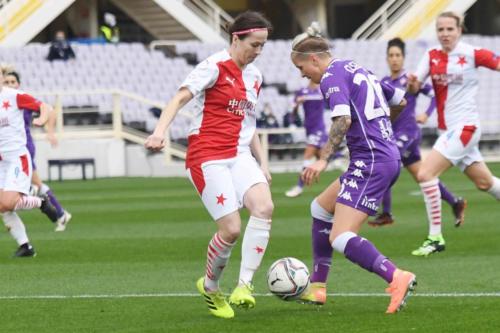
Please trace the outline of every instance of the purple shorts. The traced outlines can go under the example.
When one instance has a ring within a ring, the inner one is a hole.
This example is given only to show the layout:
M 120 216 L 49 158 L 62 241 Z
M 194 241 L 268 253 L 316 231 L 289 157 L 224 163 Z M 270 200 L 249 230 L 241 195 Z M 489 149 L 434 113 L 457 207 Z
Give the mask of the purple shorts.
M 32 165 L 32 170 L 36 170 L 35 157 L 35 153 L 36 151 L 34 143 L 32 140 L 28 140 L 26 146 L 29 153 L 31 157 Z
M 351 162 L 348 169 L 340 178 L 341 187 L 337 198 L 337 202 L 348 206 L 363 212 L 371 216 L 377 213 L 380 203 L 386 191 L 392 186 L 399 176 L 400 170 L 400 160 L 372 163 L 367 161 L 357 160 Z
M 307 145 L 313 146 L 319 149 L 320 149 L 325 145 L 328 140 L 328 135 L 325 131 L 319 130 L 318 131 L 307 133 Z
M 411 135 L 404 133 L 395 133 L 396 143 L 400 153 L 402 163 L 405 167 L 410 165 L 421 160 L 420 148 L 421 138 L 421 133 Z

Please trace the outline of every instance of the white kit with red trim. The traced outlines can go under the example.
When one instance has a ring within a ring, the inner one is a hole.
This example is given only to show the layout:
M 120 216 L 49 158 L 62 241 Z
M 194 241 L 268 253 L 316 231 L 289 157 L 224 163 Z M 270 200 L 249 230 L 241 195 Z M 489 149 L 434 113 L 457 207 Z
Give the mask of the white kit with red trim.
M 435 91 L 438 115 L 438 128 L 442 130 L 453 128 L 460 125 L 473 125 L 479 128 L 479 116 L 475 99 L 478 91 L 478 72 L 477 67 L 486 67 L 492 69 L 496 69 L 500 61 L 499 57 L 489 50 L 478 48 L 462 42 L 459 42 L 453 50 L 449 53 L 444 52 L 441 47 L 433 48 L 429 49 L 422 60 L 419 64 L 416 74 L 420 82 L 424 82 L 427 77 L 430 76 Z
M 234 62 L 227 51 L 223 50 L 211 56 L 196 66 L 180 87 L 187 87 L 194 96 L 194 112 L 195 120 L 190 129 L 188 139 L 188 147 L 186 163 L 187 168 L 209 161 L 224 159 L 235 157 L 238 153 L 250 151 L 250 143 L 256 129 L 256 112 L 255 108 L 262 81 L 262 73 L 252 64 L 247 65 L 242 71 Z
M 39 112 L 40 108 L 41 102 L 19 90 L 6 87 L 2 87 L 0 93 L 0 154 L 15 151 L 26 147 L 26 138 L 25 125 L 23 115 L 23 110 L 25 109 Z

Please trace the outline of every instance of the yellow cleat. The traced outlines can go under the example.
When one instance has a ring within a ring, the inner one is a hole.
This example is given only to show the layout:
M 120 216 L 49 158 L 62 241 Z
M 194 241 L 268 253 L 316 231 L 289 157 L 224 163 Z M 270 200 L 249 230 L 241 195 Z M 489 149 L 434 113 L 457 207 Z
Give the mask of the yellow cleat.
M 204 287 L 204 276 L 197 281 L 196 285 L 198 290 L 203 297 L 208 306 L 209 310 L 214 316 L 227 319 L 234 317 L 234 312 L 233 310 L 226 300 L 225 296 L 219 291 L 211 292 L 207 292 Z
M 256 301 L 252 294 L 254 287 L 250 284 L 243 284 L 237 286 L 233 291 L 229 299 L 230 304 L 235 305 L 242 308 L 250 309 L 255 307 Z
M 327 293 L 326 295 L 326 283 L 316 282 L 310 284 L 308 287 L 302 294 L 298 300 L 298 302 L 305 304 L 324 305 L 326 302 Z

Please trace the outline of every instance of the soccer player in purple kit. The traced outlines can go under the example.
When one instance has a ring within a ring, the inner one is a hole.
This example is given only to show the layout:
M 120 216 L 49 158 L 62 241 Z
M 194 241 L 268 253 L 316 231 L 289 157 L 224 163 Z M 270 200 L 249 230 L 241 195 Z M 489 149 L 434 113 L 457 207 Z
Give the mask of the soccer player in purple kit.
M 304 33 L 297 36 L 292 43 L 291 59 L 302 75 L 318 83 L 332 113 L 332 123 L 329 133 L 329 139 L 319 160 L 305 169 L 303 173 L 304 183 L 308 185 L 317 180 L 321 172 L 326 169 L 328 157 L 337 150 L 345 135 L 350 154 L 350 164 L 348 170 L 323 191 L 311 204 L 311 211 L 313 218 L 312 234 L 313 242 L 313 253 L 315 268 L 311 277 L 312 286 L 304 296 L 306 301 L 323 305 L 326 300 L 326 288 L 325 284 L 332 256 L 332 248 L 345 255 L 347 259 L 368 271 L 373 272 L 385 280 L 389 285 L 386 290 L 392 297 L 386 313 L 395 313 L 401 309 L 410 293 L 416 287 L 416 278 L 415 274 L 397 268 L 392 261 L 378 251 L 370 241 L 357 235 L 369 215 L 375 215 L 383 194 L 397 179 L 400 169 L 400 157 L 393 135 L 389 117 L 390 113 L 386 100 L 392 105 L 404 104 L 404 92 L 379 82 L 373 74 L 351 61 L 332 58 L 327 40 L 321 37 L 320 32 L 312 26 Z M 321 299 L 315 299 L 314 289 L 323 293 Z M 314 284 L 315 280 L 323 278 L 323 287 Z
M 35 152 L 36 150 L 30 128 L 32 120 L 32 111 L 23 110 L 24 121 L 26 134 L 26 147 L 31 156 L 32 170 L 32 186 L 35 190 L 33 195 L 42 196 L 47 196 L 52 204 L 57 209 L 57 219 L 51 219 L 52 222 L 56 224 L 55 231 L 57 232 L 65 230 L 68 222 L 71 220 L 72 215 L 65 210 L 63 208 L 49 187 L 44 183 L 41 180 L 36 169 L 35 158 Z M 19 89 L 20 85 L 20 77 L 18 73 L 12 69 L 7 71 L 6 75 L 4 77 L 4 85 L 14 89 Z M 52 131 L 48 130 L 47 136 L 52 145 L 55 145 L 57 141 Z
M 418 182 L 417 177 L 421 162 L 421 156 L 419 146 L 421 142 L 421 131 L 417 123 L 425 123 L 436 107 L 433 88 L 431 84 L 425 83 L 416 94 L 408 93 L 405 94 L 407 105 L 397 118 L 392 124 L 395 138 L 401 157 L 402 164 L 410 173 L 414 179 Z M 403 67 L 405 56 L 405 43 L 399 38 L 394 38 L 388 42 L 387 49 L 387 61 L 392 75 L 383 78 L 382 82 L 389 84 L 401 89 L 406 90 L 408 81 L 406 72 Z M 460 226 L 464 221 L 465 216 L 466 200 L 454 195 L 440 181 L 439 186 L 442 199 L 446 201 L 451 206 L 455 221 L 455 226 Z M 382 201 L 383 211 L 373 220 L 367 222 L 372 226 L 382 226 L 388 224 L 392 224 L 394 220 L 391 213 L 392 207 L 391 189 L 387 189 Z M 431 102 L 425 113 L 421 114 L 417 116 L 415 112 L 416 106 L 416 98 L 421 93 L 431 98 Z
M 325 103 L 319 85 L 311 81 L 310 81 L 307 87 L 305 87 L 297 91 L 295 95 L 295 104 L 294 109 L 295 113 L 300 105 L 302 105 L 304 112 L 304 126 L 306 133 L 307 145 L 304 151 L 304 155 L 303 168 L 305 168 L 314 162 L 316 158 L 319 158 L 322 147 L 324 146 L 328 139 L 324 121 Z M 304 184 L 300 175 L 297 184 L 284 194 L 288 197 L 297 197 L 302 193 Z

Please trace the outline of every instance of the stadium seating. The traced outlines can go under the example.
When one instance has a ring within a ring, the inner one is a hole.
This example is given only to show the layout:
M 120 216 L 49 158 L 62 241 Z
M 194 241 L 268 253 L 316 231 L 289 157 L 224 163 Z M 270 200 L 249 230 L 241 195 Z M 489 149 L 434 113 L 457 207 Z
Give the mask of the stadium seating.
M 76 54 L 76 61 L 45 61 L 49 45 L 33 43 L 21 48 L 0 48 L 0 58 L 2 62 L 14 64 L 20 73 L 23 89 L 32 92 L 93 90 L 115 88 L 135 93 L 152 100 L 163 102 L 172 97 L 179 85 L 193 67 L 185 59 L 186 54 L 198 61 L 225 47 L 219 44 L 204 44 L 198 41 L 181 41 L 176 44 L 177 57 L 167 57 L 160 51 L 150 51 L 139 43 L 101 44 L 72 44 Z M 266 45 L 261 56 L 256 60 L 256 64 L 264 74 L 264 84 L 257 110 L 259 116 L 265 103 L 269 103 L 277 119 L 281 122 L 285 113 L 289 110 L 293 99 L 293 92 L 308 83 L 300 75 L 289 59 L 291 40 L 270 40 Z M 340 58 L 353 59 L 374 72 L 380 78 L 388 72 L 385 57 L 386 42 L 382 41 L 361 41 L 336 39 L 331 41 L 334 55 Z M 498 134 L 500 126 L 500 109 L 497 105 L 500 101 L 500 75 L 487 70 L 481 70 L 478 102 L 484 134 Z M 108 94 L 96 94 L 86 95 L 65 95 L 62 100 L 63 107 L 94 107 L 102 115 L 110 114 L 112 107 L 112 97 Z M 122 101 L 123 119 L 125 123 L 144 122 L 146 130 L 152 130 L 157 120 L 149 110 L 149 106 L 124 97 Z M 408 41 L 407 46 L 407 54 L 406 67 L 411 70 L 415 68 L 421 56 L 430 44 L 424 41 Z M 466 42 L 484 47 L 500 53 L 500 37 L 490 37 L 470 35 L 463 37 Z M 177 117 L 171 133 L 173 139 L 186 138 L 190 120 L 185 117 Z M 418 111 L 424 110 L 428 104 L 424 97 L 418 104 Z M 53 104 L 55 96 L 48 96 L 45 100 Z M 427 126 L 435 126 L 434 116 Z

